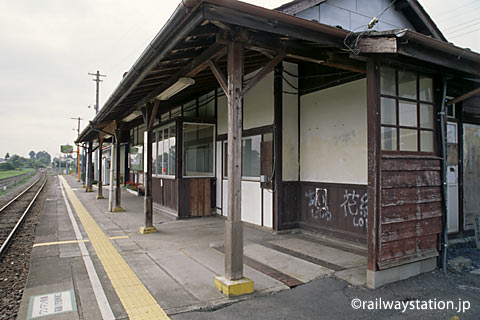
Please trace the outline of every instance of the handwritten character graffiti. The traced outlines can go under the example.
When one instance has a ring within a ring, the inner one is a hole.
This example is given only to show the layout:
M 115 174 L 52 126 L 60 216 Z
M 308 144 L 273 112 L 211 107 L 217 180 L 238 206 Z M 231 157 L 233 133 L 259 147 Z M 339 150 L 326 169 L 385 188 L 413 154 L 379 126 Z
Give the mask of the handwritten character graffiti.
M 344 195 L 344 202 L 340 206 L 343 208 L 345 217 L 349 216 L 353 216 L 353 226 L 362 228 L 367 227 L 368 223 L 368 200 L 367 193 L 360 197 L 360 194 L 354 189 L 350 192 L 346 188 Z
M 330 221 L 332 217 L 332 214 L 329 209 L 327 202 L 327 189 L 316 188 L 315 191 L 307 191 L 306 196 L 311 216 L 315 219 L 319 218 L 323 220 Z

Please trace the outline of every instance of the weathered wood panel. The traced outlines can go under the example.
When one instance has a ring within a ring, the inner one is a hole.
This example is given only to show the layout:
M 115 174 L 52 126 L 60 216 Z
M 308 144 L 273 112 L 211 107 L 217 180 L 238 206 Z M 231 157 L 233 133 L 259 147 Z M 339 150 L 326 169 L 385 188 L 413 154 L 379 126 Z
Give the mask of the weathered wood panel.
M 203 216 L 207 216 L 211 215 L 212 208 L 211 197 L 211 178 L 192 178 L 188 179 L 190 192 L 189 191 L 190 213 L 191 217 Z
M 379 268 L 385 268 L 419 260 L 437 255 L 438 240 L 442 230 L 442 215 L 441 162 L 438 158 L 430 157 L 422 158 L 418 156 L 397 156 L 389 155 L 382 157 L 381 184 L 380 256 L 378 260 Z
M 178 196 L 177 187 L 177 180 L 172 179 L 152 178 L 152 196 L 154 203 L 177 211 L 177 194 Z
M 303 226 L 307 225 L 314 228 L 331 231 L 362 242 L 366 242 L 368 221 L 368 210 L 367 185 L 334 184 L 325 183 L 301 182 L 301 190 L 300 194 L 301 208 L 301 213 L 300 220 Z

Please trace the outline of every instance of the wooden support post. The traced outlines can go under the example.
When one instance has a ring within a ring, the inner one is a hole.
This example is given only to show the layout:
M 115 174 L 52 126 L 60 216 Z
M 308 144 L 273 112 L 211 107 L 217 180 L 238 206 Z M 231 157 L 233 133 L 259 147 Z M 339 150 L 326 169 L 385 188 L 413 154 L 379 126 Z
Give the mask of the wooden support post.
M 148 102 L 146 106 L 142 108 L 142 113 L 145 125 L 146 126 L 147 138 L 145 142 L 146 146 L 145 151 L 147 160 L 144 164 L 147 168 L 144 179 L 145 187 L 144 207 L 145 219 L 145 226 L 141 227 L 140 232 L 143 234 L 156 232 L 157 230 L 153 225 L 153 206 L 152 191 L 153 183 L 152 185 L 153 161 L 153 149 L 152 145 L 153 141 L 153 126 L 158 108 L 159 103 L 156 99 L 155 103 Z
M 103 138 L 100 134 L 99 136 L 99 143 L 98 150 L 99 148 L 98 167 L 98 185 L 97 183 L 98 188 L 97 195 L 97 199 L 104 199 L 103 193 L 103 189 L 102 168 L 103 163 L 102 162 L 102 152 L 103 142 Z
M 93 176 L 92 155 L 93 143 L 94 142 L 90 141 L 88 143 L 88 157 L 86 169 L 87 175 L 87 185 L 86 192 L 92 192 L 93 190 Z
M 115 130 L 115 152 L 116 178 L 116 187 L 115 192 L 116 190 L 115 203 L 115 208 L 112 210 L 115 212 L 119 212 L 124 210 L 121 206 L 121 186 L 120 182 L 121 178 L 121 161 L 120 154 L 121 154 L 120 135 L 121 131 L 117 123 L 117 126 Z
M 283 196 L 283 173 L 282 162 L 283 142 L 282 138 L 283 110 L 283 65 L 281 64 L 275 67 L 274 74 L 274 157 L 275 161 L 274 174 L 274 209 L 273 224 L 274 230 L 278 231 L 282 229 Z
M 375 273 L 378 269 L 377 264 L 379 252 L 379 223 L 381 211 L 380 193 L 381 169 L 381 159 L 380 114 L 380 72 L 378 64 L 374 58 L 370 58 L 367 63 L 367 130 L 368 152 L 368 238 L 367 242 L 368 246 L 367 265 L 367 284 L 374 287 L 375 279 Z
M 225 231 L 225 269 L 227 280 L 240 280 L 243 276 L 243 227 L 241 219 L 241 183 L 242 137 L 243 89 L 243 48 L 241 44 L 233 42 L 228 45 L 228 161 L 228 214 Z

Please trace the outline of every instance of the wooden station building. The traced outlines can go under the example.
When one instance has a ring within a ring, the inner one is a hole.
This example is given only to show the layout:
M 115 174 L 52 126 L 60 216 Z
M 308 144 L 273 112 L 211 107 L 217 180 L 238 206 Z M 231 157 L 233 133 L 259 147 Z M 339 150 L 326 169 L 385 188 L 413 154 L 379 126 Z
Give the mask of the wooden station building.
M 368 285 L 374 287 L 434 269 L 440 261 L 446 232 L 465 232 L 473 227 L 474 195 L 480 191 L 479 166 L 479 99 L 480 55 L 449 43 L 417 1 L 355 0 L 296 0 L 272 11 L 234 0 L 183 0 L 169 20 L 130 69 L 98 114 L 76 141 L 90 145 L 90 149 L 115 137 L 118 169 L 122 162 L 124 179 L 145 185 L 146 226 L 152 226 L 151 210 L 160 210 L 180 218 L 228 214 L 228 210 L 241 208 L 241 221 L 280 231 L 299 228 L 361 242 L 368 247 Z M 229 183 L 229 175 L 242 179 Z M 230 198 L 228 188 L 236 188 Z

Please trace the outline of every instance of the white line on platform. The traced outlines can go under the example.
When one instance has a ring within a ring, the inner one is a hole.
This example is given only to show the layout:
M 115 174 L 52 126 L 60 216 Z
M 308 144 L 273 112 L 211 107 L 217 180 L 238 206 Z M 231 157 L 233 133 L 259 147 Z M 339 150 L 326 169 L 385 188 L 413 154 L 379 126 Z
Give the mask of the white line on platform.
M 101 284 L 84 242 L 80 241 L 78 242 L 89 278 L 103 319 L 107 320 L 111 319 L 115 319 L 114 315 L 106 297 L 105 292 Z M 63 198 L 66 205 L 68 214 L 72 224 L 77 240 L 83 240 L 80 230 L 76 221 L 73 215 L 73 212 L 70 205 L 68 201 L 62 184 L 59 182 Z

